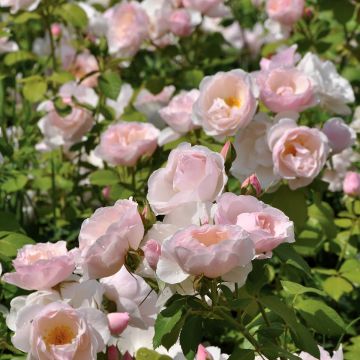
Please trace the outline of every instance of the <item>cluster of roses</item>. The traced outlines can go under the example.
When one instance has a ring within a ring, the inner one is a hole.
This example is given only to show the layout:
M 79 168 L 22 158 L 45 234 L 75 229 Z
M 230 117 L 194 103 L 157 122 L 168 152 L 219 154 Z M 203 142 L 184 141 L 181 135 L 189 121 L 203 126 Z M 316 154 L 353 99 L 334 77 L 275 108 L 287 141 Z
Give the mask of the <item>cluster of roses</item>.
M 19 250 L 17 257 L 13 262 L 15 272 L 4 274 L 2 280 L 27 290 L 37 290 L 29 295 L 13 298 L 6 325 L 15 333 L 12 339 L 14 345 L 34 359 L 71 359 L 95 359 L 97 353 L 107 351 L 108 359 L 117 359 L 120 350 L 127 359 L 131 359 L 140 347 L 152 347 L 151 340 L 156 315 L 169 297 L 174 293 L 195 294 L 194 280 L 203 276 L 220 281 L 243 285 L 251 269 L 253 260 L 271 256 L 271 251 L 281 243 L 294 241 L 293 222 L 282 212 L 260 201 L 254 196 L 223 193 L 227 180 L 223 156 L 204 147 L 183 143 L 171 152 L 166 166 L 155 171 L 150 177 L 148 183 L 149 190 L 147 198 L 154 214 L 163 216 L 162 221 L 155 222 L 145 235 L 143 219 L 149 217 L 149 208 L 140 215 L 137 203 L 131 199 L 118 201 L 112 206 L 97 209 L 94 214 L 83 222 L 79 236 L 79 247 L 67 252 L 65 242 L 28 245 Z M 196 359 L 227 359 L 226 355 L 221 355 L 219 349 L 205 348 L 201 345 Z M 184 359 L 177 343 L 168 352 L 175 359 Z M 158 295 L 143 278 L 157 281 L 161 291 Z M 129 272 L 129 263 L 137 263 L 134 274 Z M 135 255 L 140 262 L 131 261 Z

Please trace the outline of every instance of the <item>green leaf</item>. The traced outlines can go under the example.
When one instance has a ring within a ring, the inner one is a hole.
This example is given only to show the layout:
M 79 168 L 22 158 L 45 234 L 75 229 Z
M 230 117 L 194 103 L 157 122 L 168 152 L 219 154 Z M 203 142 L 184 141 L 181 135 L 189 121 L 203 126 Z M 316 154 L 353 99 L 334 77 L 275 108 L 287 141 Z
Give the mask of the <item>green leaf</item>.
M 360 261 L 357 259 L 350 259 L 346 261 L 345 261 L 341 267 L 339 271 L 341 275 L 355 285 L 359 286 L 360 284 Z
M 335 310 L 330 307 L 323 302 L 318 300 L 310 299 L 303 299 L 295 303 L 295 307 L 299 312 L 309 326 L 316 330 L 318 332 L 325 335 L 332 336 L 338 336 L 342 335 L 345 330 L 346 326 L 342 319 Z
M 36 60 L 36 56 L 30 52 L 21 50 L 19 51 L 13 52 L 6 54 L 5 58 L 4 59 L 4 64 L 8 66 L 12 66 L 20 62 L 31 60 Z
M 54 104 L 56 112 L 62 117 L 66 117 L 67 115 L 71 114 L 72 110 L 72 107 L 69 105 L 64 103 L 62 98 L 60 97 L 59 97 L 55 99 Z
M 198 346 L 201 342 L 203 333 L 202 326 L 202 319 L 199 317 L 188 317 L 185 322 L 180 335 L 180 344 L 183 352 L 186 358 L 190 360 L 194 359 L 197 351 Z
M 352 227 L 353 223 L 351 219 L 341 218 L 343 219 L 335 219 L 335 221 L 334 221 L 337 226 L 341 228 L 348 228 Z
M 89 179 L 91 184 L 94 185 L 101 186 L 105 186 L 114 185 L 119 183 L 120 179 L 117 173 L 111 170 L 98 170 L 90 174 Z
M 324 296 L 325 295 L 323 291 L 310 287 L 306 287 L 296 283 L 288 281 L 282 280 L 281 283 L 285 291 L 286 292 L 293 295 L 297 295 L 307 293 L 315 293 L 319 295 Z
M 0 231 L 6 231 L 15 232 L 20 230 L 21 228 L 17 220 L 15 215 L 11 213 L 0 211 Z
M 120 77 L 118 73 L 110 71 L 106 71 L 108 72 L 103 73 L 100 75 L 98 84 L 101 91 L 106 97 L 115 100 L 117 99 L 120 92 L 122 82 Z
M 1 185 L 1 189 L 6 192 L 9 193 L 15 192 L 20 190 L 24 188 L 28 181 L 28 180 L 27 176 L 20 174 L 19 174 L 15 177 L 11 178 L 7 180 Z
M 165 355 L 159 354 L 155 351 L 144 348 L 140 348 L 136 353 L 136 360 L 171 360 L 171 358 L 170 357 Z
M 47 84 L 42 78 L 35 80 L 26 82 L 23 88 L 23 94 L 26 99 L 31 102 L 38 102 L 42 100 L 47 90 Z
M 32 244 L 36 243 L 30 238 L 23 234 L 22 234 L 10 232 L 6 234 L 4 233 L 0 233 L 0 254 L 4 256 L 11 257 L 15 257 L 17 254 L 17 250 L 27 244 Z
M 57 9 L 55 13 L 68 23 L 75 27 L 77 27 L 83 29 L 88 25 L 88 19 L 85 11 L 79 6 L 74 3 L 65 3 Z
M 41 20 L 41 19 L 40 15 L 34 12 L 24 12 L 19 15 L 15 17 L 14 22 L 16 24 L 24 24 L 29 21 L 32 20 Z
M 231 355 L 228 360 L 254 360 L 255 358 L 255 354 L 253 350 L 241 349 L 235 349 Z
M 204 74 L 202 70 L 194 69 L 195 70 L 191 70 L 183 71 L 182 76 L 182 86 L 183 86 L 188 89 L 198 88 L 200 83 L 204 77 Z
M 331 297 L 337 301 L 339 300 L 341 296 L 347 293 L 349 293 L 353 290 L 353 286 L 346 280 L 338 276 L 331 276 L 333 277 L 328 277 L 323 283 L 322 285 L 324 289 Z
M 317 219 L 321 225 L 323 231 L 326 235 L 329 240 L 335 237 L 337 233 L 337 229 L 334 223 L 334 213 L 330 205 L 325 202 L 317 202 L 311 205 L 308 209 L 308 213 L 309 217 Z
M 71 73 L 64 71 L 60 72 L 54 72 L 50 77 L 49 75 L 48 80 L 60 85 L 64 84 L 71 81 L 75 80 L 74 76 Z

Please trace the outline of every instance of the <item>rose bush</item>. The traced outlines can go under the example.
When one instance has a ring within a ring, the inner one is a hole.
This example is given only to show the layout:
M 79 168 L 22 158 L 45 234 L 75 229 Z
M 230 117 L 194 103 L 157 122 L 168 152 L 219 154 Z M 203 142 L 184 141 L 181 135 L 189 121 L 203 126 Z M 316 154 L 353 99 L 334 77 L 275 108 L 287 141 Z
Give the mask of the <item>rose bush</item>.
M 360 213 L 359 77 L 360 2 L 353 0 L 100 0 L 68 1 L 0 0 L 0 359 L 216 360 L 359 359 Z

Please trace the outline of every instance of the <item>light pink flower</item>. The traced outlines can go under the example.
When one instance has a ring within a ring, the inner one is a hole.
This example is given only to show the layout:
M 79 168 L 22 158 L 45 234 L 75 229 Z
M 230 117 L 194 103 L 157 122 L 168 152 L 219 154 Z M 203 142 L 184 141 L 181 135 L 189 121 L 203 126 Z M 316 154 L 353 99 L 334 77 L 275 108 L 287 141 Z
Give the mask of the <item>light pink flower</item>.
M 298 126 L 293 119 L 283 118 L 268 130 L 268 140 L 269 146 L 272 151 L 272 156 L 274 164 L 274 172 L 282 178 L 287 179 L 291 189 L 296 189 L 310 184 L 313 180 L 320 172 L 325 164 L 329 151 L 328 139 L 321 131 L 315 128 L 309 128 L 305 126 Z
M 196 356 L 196 360 L 213 360 L 213 358 L 202 344 L 199 344 Z
M 63 281 L 70 276 L 75 268 L 75 260 L 76 250 L 67 251 L 65 241 L 59 241 L 56 243 L 39 243 L 35 245 L 26 245 L 18 251 L 17 258 L 12 262 L 16 272 L 4 274 L 2 279 L 6 282 L 27 290 L 40 290 L 49 289 Z
M 0 0 L 0 7 L 10 7 L 10 11 L 12 14 L 16 13 L 20 10 L 32 11 L 36 9 L 38 6 L 40 2 L 40 0 Z
M 322 131 L 326 135 L 329 140 L 329 143 L 333 153 L 339 153 L 346 149 L 346 148 L 350 147 L 355 144 L 356 138 L 356 134 L 354 130 L 349 126 L 340 118 L 330 118 L 324 125 Z
M 150 267 L 155 270 L 160 256 L 161 254 L 161 246 L 158 241 L 157 241 L 153 239 L 149 239 L 144 245 L 142 249 L 144 252 L 145 259 L 146 259 Z
M 30 355 L 33 359 L 45 360 L 50 358 L 56 360 L 72 359 L 76 360 L 89 359 L 95 359 L 98 353 L 104 350 L 106 344 L 110 337 L 106 315 L 100 311 L 92 308 L 85 308 L 75 309 L 63 302 L 53 302 L 47 305 L 36 305 L 29 306 L 21 313 L 16 322 L 16 329 L 15 334 L 12 339 L 14 346 Z
M 183 0 L 182 2 L 184 7 L 187 8 L 198 11 L 204 15 L 205 15 L 213 17 L 222 17 L 228 15 L 229 15 L 229 10 L 224 4 L 224 0 Z
M 254 255 L 254 245 L 250 238 L 248 233 L 239 226 L 229 225 L 208 225 L 198 226 L 192 225 L 175 233 L 172 237 L 165 240 L 162 247 L 162 253 L 157 268 L 157 274 L 161 280 L 171 284 L 185 280 L 190 275 L 198 276 L 203 275 L 210 278 L 222 277 L 226 281 L 232 281 L 244 284 L 247 275 L 251 269 L 251 261 Z
M 112 206 L 97 209 L 93 215 L 84 221 L 81 227 L 79 237 L 79 246 L 82 253 L 83 261 L 82 265 L 86 274 L 91 278 L 97 278 L 111 275 L 117 272 L 124 263 L 126 254 L 129 249 L 137 249 L 144 235 L 144 228 L 137 207 L 137 203 L 130 200 L 119 200 Z
M 149 36 L 149 19 L 146 13 L 138 2 L 132 1 L 128 2 L 123 2 L 107 10 L 104 15 L 108 22 L 108 30 L 106 34 L 110 53 L 112 54 L 116 53 L 120 56 L 126 57 L 135 55 L 140 48 L 144 40 L 146 40 Z
M 261 59 L 260 64 L 261 70 L 268 71 L 266 70 L 271 70 L 277 68 L 293 68 L 298 60 L 300 59 L 300 57 L 296 52 L 297 48 L 297 44 L 292 46 L 284 49 L 279 52 L 271 57 L 270 59 L 264 58 Z
M 320 346 L 318 346 L 320 351 L 320 356 L 319 360 L 339 360 L 343 360 L 344 358 L 343 350 L 342 349 L 342 345 L 340 345 L 339 349 L 333 352 L 333 356 L 331 356 L 329 352 L 324 349 Z M 303 360 L 317 360 L 319 359 L 317 359 L 311 355 L 305 352 L 301 352 L 298 356 Z
M 187 143 L 182 143 L 175 149 L 171 151 L 166 167 L 156 170 L 150 177 L 148 181 L 148 187 L 149 189 L 147 198 L 151 207 L 156 214 L 167 214 L 180 205 L 195 201 L 213 201 L 222 191 L 227 180 L 224 167 L 224 160 L 220 154 L 212 151 L 205 147 L 201 146 L 196 146 L 192 147 Z
M 248 125 L 255 113 L 257 104 L 252 88 L 250 76 L 242 70 L 238 69 L 226 73 L 220 72 L 213 76 L 205 77 L 200 84 L 200 95 L 193 107 L 195 124 L 203 127 L 205 132 L 211 136 L 220 135 L 233 136 L 237 130 Z
M 271 19 L 275 20 L 285 25 L 291 25 L 298 21 L 302 17 L 304 10 L 305 0 L 267 0 L 266 6 L 266 10 L 268 15 Z
M 190 13 L 185 9 L 175 9 L 171 14 L 169 19 L 169 23 L 170 31 L 176 35 L 182 37 L 190 35 L 192 33 L 193 29 Z
M 231 193 L 225 193 L 218 199 L 214 217 L 216 224 L 233 225 L 238 225 L 247 231 L 254 243 L 257 254 L 270 252 L 280 244 L 286 242 L 294 242 L 294 224 L 283 212 L 260 201 L 253 196 L 245 195 L 238 196 Z
M 279 113 L 285 111 L 302 111 L 314 105 L 315 101 L 311 80 L 305 74 L 294 68 L 276 68 L 268 71 L 262 71 L 257 74 L 257 81 L 260 91 L 260 99 L 271 111 Z
M 118 312 L 127 312 L 130 318 L 129 325 L 145 329 L 153 325 L 158 311 L 156 303 L 158 298 L 156 292 L 152 290 L 150 286 L 146 283 L 144 279 L 138 275 L 129 273 L 125 267 L 123 266 L 118 272 L 111 276 L 100 280 L 105 290 L 105 296 L 110 300 L 116 303 Z
M 71 74 L 73 74 L 78 81 L 85 77 L 86 75 L 99 70 L 98 62 L 94 56 L 88 52 L 84 52 L 77 55 L 73 60 L 67 69 Z M 81 82 L 82 85 L 90 87 L 96 87 L 99 74 L 99 72 L 88 77 Z
M 177 95 L 172 98 L 168 105 L 159 110 L 159 113 L 163 120 L 173 129 L 177 132 L 182 134 L 186 133 L 194 128 L 195 126 L 192 121 L 192 111 L 193 105 L 199 96 L 199 91 L 195 89 L 187 92 L 183 91 Z
M 128 313 L 126 312 L 121 313 L 119 312 L 115 312 L 107 314 L 107 318 L 108 318 L 110 332 L 114 335 L 119 335 L 125 330 L 129 323 L 130 318 Z
M 134 166 L 141 156 L 147 155 L 148 156 L 152 155 L 157 146 L 157 141 L 160 131 L 151 124 L 138 122 L 122 122 L 114 125 L 110 125 L 106 131 L 101 136 L 100 143 L 96 149 L 96 155 L 105 161 L 112 165 Z
M 352 196 L 360 196 L 360 173 L 352 172 L 350 171 L 346 173 L 345 178 L 343 184 L 343 190 L 345 194 Z
M 10 41 L 7 36 L 0 36 L 0 54 L 2 54 L 4 53 L 18 51 L 19 47 L 18 46 L 14 41 Z

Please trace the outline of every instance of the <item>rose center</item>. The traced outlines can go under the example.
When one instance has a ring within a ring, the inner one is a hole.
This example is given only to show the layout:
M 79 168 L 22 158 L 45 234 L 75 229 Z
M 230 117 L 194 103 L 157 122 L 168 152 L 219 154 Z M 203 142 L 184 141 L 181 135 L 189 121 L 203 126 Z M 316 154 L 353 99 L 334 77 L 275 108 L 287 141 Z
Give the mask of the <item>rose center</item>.
M 210 230 L 203 232 L 196 232 L 192 234 L 193 238 L 200 242 L 201 243 L 206 246 L 209 246 L 217 244 L 225 240 L 229 239 L 229 236 L 227 232 L 223 231 L 219 231 L 214 229 L 215 230 Z
M 290 95 L 294 94 L 294 88 L 291 86 L 281 86 L 276 90 L 276 94 L 282 96 Z
M 74 332 L 72 330 L 69 326 L 63 325 L 53 327 L 44 338 L 44 340 L 47 345 L 62 345 L 71 343 L 75 336 Z
M 241 106 L 241 102 L 240 99 L 233 96 L 230 96 L 224 99 L 224 100 L 226 104 L 230 107 L 235 107 L 239 108 Z

